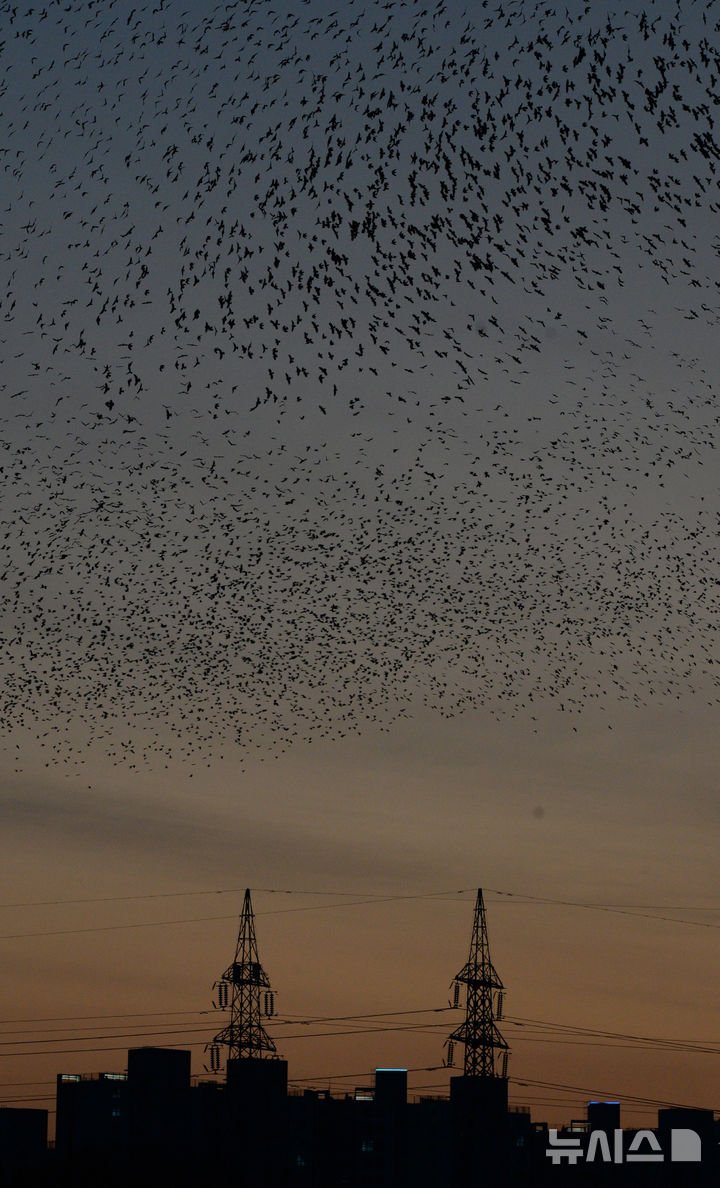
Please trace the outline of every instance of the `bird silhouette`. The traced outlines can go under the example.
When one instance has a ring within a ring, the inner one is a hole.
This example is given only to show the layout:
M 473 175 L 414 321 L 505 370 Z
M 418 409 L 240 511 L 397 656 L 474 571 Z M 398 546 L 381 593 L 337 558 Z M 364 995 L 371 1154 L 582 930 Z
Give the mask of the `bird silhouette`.
M 278 754 L 291 744 L 383 727 L 424 706 L 448 716 L 480 706 L 531 720 L 541 701 L 565 714 L 694 696 L 717 703 L 716 335 L 720 318 L 717 217 L 719 28 L 711 7 L 647 0 L 641 5 L 472 4 L 353 0 L 331 13 L 316 0 L 291 13 L 259 2 L 189 5 L 173 0 L 131 12 L 69 0 L 61 6 L 5 10 L 2 124 L 3 207 L 2 556 L 6 610 L 3 652 L 3 736 L 27 730 L 52 764 L 80 765 L 90 745 L 132 770 L 172 758 L 207 763 L 226 745 Z

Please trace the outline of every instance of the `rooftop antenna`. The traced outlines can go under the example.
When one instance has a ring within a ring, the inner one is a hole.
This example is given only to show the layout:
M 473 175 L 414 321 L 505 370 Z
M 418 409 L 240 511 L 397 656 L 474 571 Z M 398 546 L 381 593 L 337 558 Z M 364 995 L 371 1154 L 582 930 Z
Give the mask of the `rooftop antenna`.
M 220 1046 L 226 1047 L 228 1059 L 249 1059 L 277 1057 L 276 1045 L 263 1026 L 262 1019 L 275 1013 L 274 994 L 268 977 L 259 961 L 250 889 L 245 889 L 234 960 L 215 985 L 218 1008 L 229 1009 L 230 1019 L 227 1025 L 217 1033 L 209 1047 L 210 1051 L 211 1071 L 216 1072 L 220 1070 Z
M 464 1044 L 464 1076 L 469 1077 L 506 1078 L 509 1047 L 495 1023 L 502 1016 L 504 993 L 504 987 L 492 964 L 490 956 L 485 909 L 482 890 L 478 888 L 468 960 L 454 979 L 454 1004 L 459 1006 L 460 988 L 465 986 L 465 1020 L 448 1038 L 448 1066 L 452 1063 L 454 1044 L 458 1042 Z

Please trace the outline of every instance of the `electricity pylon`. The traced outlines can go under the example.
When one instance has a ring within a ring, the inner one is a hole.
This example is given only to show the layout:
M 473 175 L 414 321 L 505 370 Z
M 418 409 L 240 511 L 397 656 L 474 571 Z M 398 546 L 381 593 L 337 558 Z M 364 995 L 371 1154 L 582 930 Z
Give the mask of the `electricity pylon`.
M 495 1023 L 502 1017 L 504 987 L 492 964 L 490 957 L 486 918 L 482 889 L 477 890 L 473 927 L 468 960 L 454 979 L 454 1005 L 459 1006 L 461 985 L 466 987 L 466 1006 L 465 1021 L 449 1036 L 447 1065 L 452 1065 L 454 1042 L 464 1044 L 464 1076 L 469 1077 L 506 1078 L 509 1047 Z
M 226 1046 L 228 1059 L 251 1059 L 275 1057 L 277 1053 L 275 1044 L 265 1029 L 261 1020 L 274 1014 L 274 994 L 268 977 L 259 960 L 250 890 L 246 888 L 240 919 L 235 957 L 217 984 L 217 1006 L 230 1011 L 230 1021 L 215 1037 L 210 1047 L 211 1071 L 220 1071 L 220 1045 Z

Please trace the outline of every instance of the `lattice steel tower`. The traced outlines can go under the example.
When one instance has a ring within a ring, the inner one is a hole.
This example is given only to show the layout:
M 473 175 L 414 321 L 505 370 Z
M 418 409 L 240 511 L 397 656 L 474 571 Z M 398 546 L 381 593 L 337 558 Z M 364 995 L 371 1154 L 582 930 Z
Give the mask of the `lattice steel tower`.
M 469 1077 L 506 1078 L 509 1048 L 496 1023 L 502 1016 L 504 993 L 504 987 L 494 968 L 490 956 L 485 909 L 482 889 L 477 890 L 473 927 L 468 960 L 454 979 L 454 1006 L 460 1005 L 461 986 L 466 986 L 466 1008 L 465 1021 L 449 1036 L 447 1065 L 452 1065 L 455 1041 L 464 1044 L 464 1076 Z
M 234 960 L 213 988 L 217 991 L 216 1007 L 230 1010 L 230 1022 L 218 1033 L 209 1047 L 212 1071 L 220 1071 L 220 1045 L 227 1047 L 229 1059 L 248 1059 L 269 1058 L 277 1056 L 276 1045 L 263 1026 L 262 1019 L 274 1015 L 274 994 L 268 977 L 259 961 L 250 889 L 246 889 L 240 919 L 236 949 Z

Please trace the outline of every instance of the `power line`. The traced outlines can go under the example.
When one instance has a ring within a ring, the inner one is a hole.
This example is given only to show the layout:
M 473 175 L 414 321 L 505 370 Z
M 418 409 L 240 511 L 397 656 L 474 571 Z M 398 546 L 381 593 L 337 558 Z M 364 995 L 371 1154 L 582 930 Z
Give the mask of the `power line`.
M 550 1021 L 508 1016 L 505 1022 L 522 1031 L 516 1038 L 521 1041 L 629 1048 L 642 1047 L 688 1054 L 717 1054 L 720 1048 L 714 1041 L 681 1039 L 643 1035 L 566 1024 Z M 284 1014 L 273 1021 L 274 1028 L 301 1026 L 308 1028 L 294 1036 L 285 1033 L 283 1038 L 290 1039 L 352 1034 L 366 1034 L 395 1031 L 430 1035 L 445 1027 L 444 1022 L 398 1023 L 390 1021 L 415 1016 L 445 1014 L 454 1007 L 437 1007 L 361 1013 L 341 1016 Z M 72 1026 L 42 1029 L 43 1035 L 38 1039 L 22 1040 L 16 1037 L 27 1033 L 28 1027 L 5 1031 L 6 1039 L 0 1039 L 0 1045 L 5 1047 L 13 1045 L 58 1044 L 74 1038 L 76 1042 L 115 1038 L 144 1038 L 203 1033 L 214 1026 L 220 1012 L 212 1009 L 194 1012 L 153 1012 L 119 1015 L 51 1017 L 47 1020 L 36 1019 L 10 1020 L 4 1023 L 26 1023 L 35 1026 L 43 1021 L 85 1023 L 91 1020 L 153 1019 L 171 1014 L 190 1017 L 185 1026 L 165 1028 L 141 1023 L 142 1031 L 107 1033 L 100 1035 L 68 1036 L 67 1032 L 80 1030 Z M 312 1029 L 324 1024 L 360 1024 L 372 1020 L 377 1024 L 372 1028 L 317 1033 Z M 47 1038 L 52 1030 L 63 1033 L 58 1039 Z M 203 1017 L 203 1025 L 193 1026 L 198 1015 Z M 105 1030 L 100 1026 L 87 1029 L 94 1032 Z
M 242 889 L 232 888 L 222 888 L 220 889 L 155 893 L 150 893 L 127 895 L 40 900 L 30 901 L 17 901 L 0 903 L 0 908 L 5 909 L 30 908 L 34 907 L 75 905 L 172 898 L 215 895 L 237 893 L 242 893 Z
M 86 897 L 29 901 L 17 901 L 0 903 L 0 907 L 9 909 L 48 906 L 59 906 L 160 899 L 167 898 L 193 897 L 229 894 L 243 894 L 246 888 L 213 888 L 215 889 L 94 897 Z M 472 892 L 473 888 L 416 893 L 389 897 L 386 892 L 324 890 L 312 889 L 257 888 L 251 889 L 258 893 L 280 895 L 311 895 L 327 897 L 349 898 L 370 897 L 370 900 L 397 899 L 419 899 L 468 894 Z
M 209 1025 L 201 1027 L 186 1028 L 181 1030 L 175 1029 L 167 1031 L 153 1030 L 154 1031 L 112 1033 L 98 1036 L 65 1036 L 56 1040 L 49 1039 L 45 1037 L 25 1040 L 16 1039 L 0 1040 L 0 1047 L 5 1047 L 13 1045 L 20 1047 L 28 1047 L 39 1044 L 56 1044 L 70 1041 L 81 1042 L 85 1039 L 89 1041 L 99 1039 L 146 1039 L 156 1036 L 162 1037 L 176 1035 L 187 1035 L 198 1032 L 205 1033 L 210 1029 Z M 3 1056 L 23 1054 L 3 1052 Z M 46 1054 L 52 1054 L 52 1050 L 49 1050 Z
M 73 1047 L 73 1048 L 17 1052 L 2 1052 L 3 1057 L 21 1057 L 48 1056 L 88 1054 L 102 1052 L 118 1052 L 127 1051 L 127 1045 L 115 1045 L 113 1046 Z M 182 1048 L 204 1046 L 204 1040 L 190 1041 L 185 1043 L 177 1042 L 170 1042 L 162 1045 L 167 1048 Z
M 602 1089 L 522 1078 L 509 1077 L 511 1084 L 521 1087 L 529 1086 L 554 1091 L 578 1093 L 592 1097 L 615 1099 L 633 1105 L 660 1108 L 679 1108 L 688 1109 L 703 1108 L 684 1103 L 640 1096 L 614 1090 Z M 369 1075 L 366 1069 L 360 1072 L 313 1076 L 293 1079 L 292 1084 L 299 1085 L 306 1085 L 310 1082 L 321 1083 L 329 1083 L 333 1081 L 352 1080 Z M 444 1066 L 433 1065 L 409 1068 L 405 1071 L 410 1073 L 440 1071 Z M 437 1087 L 433 1085 L 421 1087 L 430 1088 Z M 416 1091 L 417 1087 L 413 1086 L 410 1091 Z
M 55 1101 L 55 1094 L 49 1095 L 37 1095 L 17 1096 L 5 1098 L 0 1098 L 0 1105 L 6 1105 L 14 1103 L 32 1101 Z M 55 1111 L 50 1110 L 49 1113 L 54 1113 Z
M 84 1044 L 86 1038 L 74 1036 L 53 1040 L 45 1038 L 34 1040 L 14 1040 L 0 1041 L 2 1047 L 24 1047 L 24 1051 L 1 1051 L 3 1057 L 24 1056 L 51 1056 L 63 1054 L 104 1051 L 124 1051 L 126 1046 L 106 1047 L 87 1046 L 72 1048 L 34 1048 L 38 1044 L 60 1044 L 70 1041 Z M 429 1026 L 415 1025 L 380 1025 L 371 1027 L 349 1027 L 327 1031 L 304 1031 L 282 1036 L 283 1042 L 290 1040 L 328 1038 L 402 1032 L 435 1036 L 437 1032 Z M 212 1034 L 212 1028 L 204 1027 L 180 1031 L 125 1033 L 111 1033 L 107 1035 L 87 1037 L 87 1042 L 108 1039 L 148 1039 L 158 1037 L 164 1040 L 169 1036 L 180 1035 L 187 1037 L 193 1033 L 199 1032 L 206 1036 Z M 196 1046 L 205 1040 L 187 1038 L 184 1042 L 164 1043 L 166 1047 Z
M 216 921 L 226 921 L 237 918 L 237 914 L 229 915 L 179 919 L 162 921 L 144 921 L 131 923 L 110 925 L 96 925 L 87 927 L 8 934 L 0 935 L 0 940 L 21 939 L 34 939 L 55 936 L 63 936 L 158 927 Z
M 678 920 L 676 918 L 659 915 L 652 911 L 643 911 L 617 906 L 548 898 L 522 894 L 494 889 L 487 889 L 500 897 L 541 905 L 562 906 L 597 911 L 634 917 L 715 929 L 720 928 L 720 924 L 706 921 Z M 716 911 L 720 909 L 703 907 L 699 909 L 687 907 L 668 908 L 659 906 L 656 910 L 689 910 Z
M 627 1041 L 627 1040 L 666 1046 L 684 1051 L 716 1051 L 718 1047 L 715 1041 L 689 1040 L 678 1040 L 670 1038 L 658 1037 L 583 1027 L 555 1022 L 522 1018 L 509 1016 L 506 1021 L 520 1027 L 535 1026 L 545 1030 L 557 1031 L 563 1034 L 581 1036 L 585 1035 Z
M 216 1015 L 217 1008 L 204 1008 L 196 1010 L 99 1014 L 25 1018 L 0 1020 L 0 1025 L 18 1023 L 28 1023 L 35 1024 L 44 1022 L 83 1021 L 98 1019 L 116 1019 L 165 1017 L 169 1015 Z M 284 1018 L 303 1020 L 307 1018 L 313 1018 L 319 1021 L 339 1020 L 411 1014 L 419 1014 L 452 1010 L 451 1006 L 444 1006 L 400 1011 L 373 1012 L 368 1014 L 337 1016 L 315 1016 L 284 1014 Z
M 639 916 L 641 918 L 664 919 L 654 913 L 660 911 L 719 912 L 720 905 L 713 906 L 685 904 L 627 904 L 597 903 L 540 896 L 500 889 L 486 888 L 487 893 L 519 904 L 537 904 L 549 906 L 561 906 Z M 402 900 L 456 899 L 460 896 L 476 893 L 474 888 L 449 889 L 390 896 L 385 892 L 274 888 L 254 888 L 257 893 L 288 896 L 316 896 L 355 899 L 361 904 Z M 201 890 L 165 892 L 150 892 L 141 894 L 27 901 L 13 901 L 0 903 L 0 909 L 14 909 L 53 906 L 74 906 L 90 904 L 222 895 L 243 893 L 243 888 L 213 888 Z M 328 907 L 355 906 L 348 904 L 331 905 L 306 905 L 295 908 L 267 910 L 256 915 L 280 914 L 284 912 L 319 910 Z M 670 922 L 703 923 L 694 921 L 676 921 L 670 917 Z M 200 919 L 225 919 L 231 917 L 210 917 Z M 172 923 L 192 922 L 183 920 L 165 922 Z
M 53 936 L 76 935 L 106 931 L 116 931 L 187 924 L 191 923 L 224 921 L 237 919 L 237 913 L 230 915 L 186 918 L 161 921 L 142 921 L 124 924 L 96 925 L 77 928 L 16 933 L 0 935 L 0 940 L 21 939 L 35 939 Z M 376 896 L 334 904 L 307 905 L 291 908 L 272 909 L 257 913 L 262 916 L 334 909 L 407 900 L 438 898 L 450 894 L 447 892 L 441 892 L 436 895 L 394 895 Z
M 553 1090 L 572 1091 L 583 1093 L 595 1098 L 616 1099 L 622 1102 L 660 1108 L 677 1108 L 688 1109 L 705 1108 L 678 1102 L 657 1099 L 624 1093 L 614 1090 L 602 1089 L 533 1080 L 528 1078 L 518 1079 L 512 1078 L 513 1083 L 521 1087 L 525 1085 Z
M 19 1023 L 28 1023 L 35 1024 L 45 1022 L 60 1022 L 64 1020 L 77 1021 L 85 1021 L 99 1019 L 147 1018 L 156 1017 L 165 1017 L 169 1015 L 190 1015 L 215 1014 L 213 1007 L 191 1011 L 173 1011 L 151 1012 L 120 1013 L 93 1015 L 81 1015 L 10 1019 L 0 1020 L 0 1025 Z
M 96 925 L 76 928 L 0 934 L 0 940 L 45 938 L 55 936 L 79 935 L 93 933 L 131 930 L 233 920 L 237 920 L 237 913 L 229 915 L 183 918 L 170 920 L 148 921 L 109 925 Z M 431 896 L 386 896 L 388 897 L 356 900 L 341 904 L 308 905 L 301 907 L 258 912 L 259 916 L 334 909 L 342 907 L 360 906 L 412 899 L 427 899 Z M 601 907 L 587 904 L 565 904 L 560 901 L 548 901 L 559 905 L 586 908 L 676 924 L 709 929 L 720 929 L 720 923 L 689 920 Z

